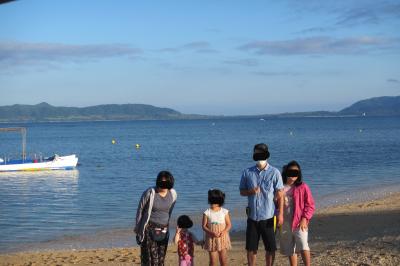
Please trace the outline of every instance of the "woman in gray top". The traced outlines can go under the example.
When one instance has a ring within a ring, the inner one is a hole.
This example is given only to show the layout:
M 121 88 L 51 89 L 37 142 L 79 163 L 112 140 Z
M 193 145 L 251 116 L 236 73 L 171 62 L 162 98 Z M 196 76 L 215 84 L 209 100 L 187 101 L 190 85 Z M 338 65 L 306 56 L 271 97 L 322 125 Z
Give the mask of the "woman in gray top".
M 174 182 L 174 178 L 170 172 L 166 171 L 162 171 L 157 175 L 156 187 L 151 187 L 144 191 L 141 198 L 137 209 L 135 230 L 137 243 L 141 246 L 141 265 L 164 265 L 164 261 L 167 249 L 169 236 L 168 227 L 171 214 L 177 197 L 177 193 L 173 188 Z

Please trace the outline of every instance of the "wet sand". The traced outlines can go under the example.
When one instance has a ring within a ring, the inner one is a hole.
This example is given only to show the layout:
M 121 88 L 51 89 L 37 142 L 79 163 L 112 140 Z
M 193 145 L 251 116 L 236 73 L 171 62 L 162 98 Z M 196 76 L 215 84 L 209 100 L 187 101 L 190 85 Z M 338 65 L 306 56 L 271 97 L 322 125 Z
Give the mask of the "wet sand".
M 376 200 L 348 204 L 319 210 L 310 223 L 309 242 L 311 248 L 312 260 L 312 265 L 400 265 L 400 193 L 398 192 Z M 140 251 L 138 247 L 132 248 L 50 251 L 13 253 L 0 255 L 0 265 L 140 265 Z M 244 248 L 245 232 L 239 232 L 231 235 L 232 241 L 232 250 L 228 251 L 229 265 L 246 265 L 246 254 Z M 195 265 L 208 265 L 208 253 L 197 246 L 195 253 Z M 175 245 L 171 244 L 168 249 L 166 265 L 178 265 Z M 280 255 L 278 250 L 275 265 L 288 265 L 287 258 Z M 263 253 L 261 245 L 258 257 L 258 265 L 264 265 Z

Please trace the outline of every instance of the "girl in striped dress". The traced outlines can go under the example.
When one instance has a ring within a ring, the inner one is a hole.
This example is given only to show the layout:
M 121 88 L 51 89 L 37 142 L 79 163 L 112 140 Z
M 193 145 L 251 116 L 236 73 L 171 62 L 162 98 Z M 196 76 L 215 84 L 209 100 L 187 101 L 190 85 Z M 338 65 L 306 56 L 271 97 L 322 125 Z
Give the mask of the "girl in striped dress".
M 217 189 L 213 189 L 208 191 L 208 200 L 210 207 L 204 212 L 202 226 L 205 233 L 205 243 L 204 247 L 209 253 L 210 265 L 217 265 L 219 260 L 220 265 L 227 265 L 227 250 L 231 248 L 231 244 L 229 236 L 229 231 L 231 228 L 231 223 L 228 209 L 222 208 L 225 200 L 225 195 L 222 191 Z

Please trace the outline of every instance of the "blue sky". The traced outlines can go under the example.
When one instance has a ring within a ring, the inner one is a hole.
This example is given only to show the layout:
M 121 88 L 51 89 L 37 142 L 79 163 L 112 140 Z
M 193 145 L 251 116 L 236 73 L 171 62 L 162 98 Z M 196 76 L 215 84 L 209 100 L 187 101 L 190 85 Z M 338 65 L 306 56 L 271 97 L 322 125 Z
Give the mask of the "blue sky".
M 56 106 L 86 106 L 111 103 L 141 103 L 173 108 L 185 113 L 237 115 L 323 110 L 339 110 L 361 99 L 386 95 L 400 95 L 400 1 L 392 1 L 227 1 L 61 1 L 21 0 L 0 5 L 0 105 L 49 103 Z

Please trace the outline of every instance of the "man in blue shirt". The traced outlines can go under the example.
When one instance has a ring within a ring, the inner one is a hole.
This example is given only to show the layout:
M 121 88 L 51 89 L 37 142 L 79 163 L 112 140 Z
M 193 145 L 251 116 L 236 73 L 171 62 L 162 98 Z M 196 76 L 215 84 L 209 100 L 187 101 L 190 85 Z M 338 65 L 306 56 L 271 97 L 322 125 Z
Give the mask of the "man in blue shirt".
M 274 221 L 275 207 L 274 198 L 279 204 L 278 226 L 282 225 L 283 221 L 283 184 L 280 171 L 268 164 L 267 160 L 270 155 L 267 144 L 261 143 L 254 146 L 253 159 L 257 162 L 255 166 L 245 169 L 243 172 L 240 183 L 240 195 L 248 197 L 248 206 L 246 210 L 248 216 L 246 232 L 246 245 L 248 265 L 255 265 L 260 236 L 262 237 L 266 252 L 266 265 L 273 265 L 275 256 L 276 246 L 274 228 Z

